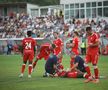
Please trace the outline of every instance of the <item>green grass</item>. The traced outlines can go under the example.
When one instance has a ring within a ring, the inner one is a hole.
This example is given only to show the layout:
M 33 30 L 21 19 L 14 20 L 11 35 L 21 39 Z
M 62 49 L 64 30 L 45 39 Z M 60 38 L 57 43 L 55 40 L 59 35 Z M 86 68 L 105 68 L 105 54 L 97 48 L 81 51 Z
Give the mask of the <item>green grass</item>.
M 27 76 L 28 74 L 28 70 L 27 66 L 23 78 L 19 78 L 18 76 L 20 73 L 20 71 L 22 63 L 22 59 L 20 55 L 11 55 L 7 56 L 5 55 L 1 55 L 0 58 L 0 90 L 108 90 L 108 78 L 104 79 L 100 79 L 100 83 L 96 84 L 90 83 L 83 83 L 84 79 L 80 79 L 64 78 L 43 78 L 42 76 L 44 72 L 44 67 L 45 61 L 43 60 L 39 61 L 35 70 L 32 74 L 32 78 L 28 78 Z M 100 75 L 108 76 L 108 56 L 101 56 L 99 62 L 98 67 L 99 65 Z M 69 66 L 69 56 L 65 55 L 64 56 L 63 60 L 63 64 L 67 69 Z

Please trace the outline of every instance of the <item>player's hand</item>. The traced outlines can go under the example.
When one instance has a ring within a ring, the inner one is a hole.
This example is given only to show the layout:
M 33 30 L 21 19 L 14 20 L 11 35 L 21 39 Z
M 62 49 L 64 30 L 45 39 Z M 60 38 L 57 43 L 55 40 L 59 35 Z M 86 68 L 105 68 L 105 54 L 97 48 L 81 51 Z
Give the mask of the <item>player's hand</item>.
M 57 72 L 54 76 L 54 77 L 58 77 L 58 76 Z
M 89 42 L 88 47 L 90 47 L 94 44 L 90 43 Z
M 60 74 L 63 70 L 61 69 L 59 70 Z

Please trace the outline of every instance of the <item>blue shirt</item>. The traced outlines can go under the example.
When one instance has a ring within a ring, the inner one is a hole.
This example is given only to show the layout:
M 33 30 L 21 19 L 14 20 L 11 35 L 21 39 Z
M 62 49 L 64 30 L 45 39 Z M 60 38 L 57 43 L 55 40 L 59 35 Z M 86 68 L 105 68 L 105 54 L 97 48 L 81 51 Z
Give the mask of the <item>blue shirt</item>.
M 78 63 L 78 65 L 77 69 L 83 72 L 85 72 L 84 61 L 80 56 L 76 56 L 75 59 L 74 64 Z
M 53 66 L 57 64 L 58 59 L 56 55 L 52 55 L 54 56 L 49 57 L 47 61 L 46 60 L 45 69 L 53 69 Z

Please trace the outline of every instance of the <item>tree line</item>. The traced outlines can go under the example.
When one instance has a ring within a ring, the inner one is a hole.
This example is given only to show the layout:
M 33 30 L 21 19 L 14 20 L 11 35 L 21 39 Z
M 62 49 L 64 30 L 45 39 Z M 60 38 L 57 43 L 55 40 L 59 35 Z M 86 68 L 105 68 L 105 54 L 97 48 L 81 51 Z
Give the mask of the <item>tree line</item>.
M 0 3 L 6 3 L 13 2 L 11 3 L 20 2 L 25 2 L 38 5 L 42 6 L 51 5 L 59 5 L 60 4 L 60 0 L 0 0 Z

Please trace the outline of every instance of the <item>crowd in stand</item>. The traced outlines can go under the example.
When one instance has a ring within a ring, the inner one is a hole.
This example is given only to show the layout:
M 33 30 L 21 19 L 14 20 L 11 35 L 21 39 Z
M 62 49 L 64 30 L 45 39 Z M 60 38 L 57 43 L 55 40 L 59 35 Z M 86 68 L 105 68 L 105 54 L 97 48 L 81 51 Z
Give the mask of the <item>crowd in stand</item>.
M 85 38 L 86 34 L 85 36 L 85 29 L 89 24 L 95 32 L 99 33 L 100 37 L 104 37 L 108 38 L 108 30 L 107 26 L 108 24 L 106 20 L 100 19 L 98 18 L 95 20 L 92 19 L 92 20 L 87 19 L 81 20 L 73 18 L 72 19 L 65 22 L 64 23 L 64 19 L 63 16 L 55 16 L 51 15 L 53 16 L 39 17 L 31 17 L 30 15 L 23 13 L 18 14 L 20 13 L 15 14 L 13 13 L 5 17 L 0 17 L 0 36 L 1 40 L 3 38 L 21 38 L 25 37 L 26 33 L 28 30 L 32 30 L 33 34 L 32 33 L 32 37 L 36 38 L 40 37 L 44 38 L 53 39 L 53 33 L 54 31 L 58 31 L 60 33 L 60 37 L 64 40 L 65 40 L 70 37 L 71 38 L 73 34 L 73 31 L 78 31 L 80 33 L 80 37 Z

